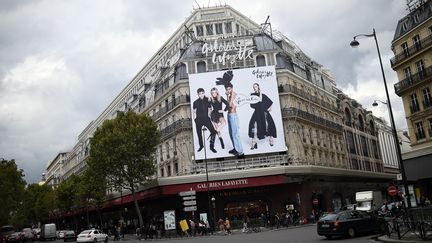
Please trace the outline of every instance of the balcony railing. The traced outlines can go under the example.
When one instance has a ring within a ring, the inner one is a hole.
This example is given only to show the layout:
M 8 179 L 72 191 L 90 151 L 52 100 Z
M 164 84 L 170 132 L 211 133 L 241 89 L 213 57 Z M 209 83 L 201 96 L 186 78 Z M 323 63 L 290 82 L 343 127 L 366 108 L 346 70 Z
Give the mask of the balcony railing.
M 284 85 L 280 85 L 279 87 L 279 91 L 280 93 L 287 92 L 291 92 L 296 94 L 318 105 L 320 105 L 333 111 L 338 111 L 336 107 L 327 102 L 320 99 L 314 96 L 313 96 L 306 92 L 292 85 L 288 84 Z
M 318 125 L 327 127 L 327 128 L 335 130 L 341 133 L 342 133 L 342 125 L 336 123 L 328 120 L 321 117 L 319 117 L 304 111 L 296 108 L 285 108 L 283 109 L 282 110 L 282 116 L 283 118 L 294 117 L 298 117 L 305 120 L 312 122 Z
M 178 97 L 177 97 L 166 105 L 166 106 L 163 107 L 158 111 L 152 115 L 152 119 L 156 121 L 158 119 L 167 113 L 175 107 L 180 104 L 185 104 L 190 102 L 190 97 L 187 95 L 183 95 Z
M 407 78 L 395 84 L 394 86 L 396 94 L 400 95 L 403 90 L 424 80 L 432 77 L 432 66 L 430 66 L 424 70 L 420 72 L 418 72 Z
M 163 139 L 169 136 L 175 132 L 183 130 L 187 130 L 192 129 L 192 122 L 190 118 L 184 118 L 176 121 L 170 125 L 160 130 L 160 135 L 162 140 Z
M 423 101 L 423 108 L 426 109 L 432 106 L 432 101 L 429 99 L 427 99 Z
M 421 40 L 417 43 L 411 46 L 407 49 L 391 58 L 390 63 L 391 61 L 391 66 L 393 67 L 398 64 L 417 53 L 426 48 L 430 46 L 432 42 L 432 35 L 429 35 L 429 36 Z

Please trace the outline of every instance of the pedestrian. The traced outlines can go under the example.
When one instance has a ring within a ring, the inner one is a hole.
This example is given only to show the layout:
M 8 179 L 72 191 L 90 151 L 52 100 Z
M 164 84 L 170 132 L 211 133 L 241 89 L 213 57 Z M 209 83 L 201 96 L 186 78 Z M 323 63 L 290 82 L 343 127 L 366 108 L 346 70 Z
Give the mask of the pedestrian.
M 228 234 L 231 235 L 231 230 L 230 232 L 231 225 L 230 221 L 227 216 L 224 223 L 226 233 L 224 234 Z
M 218 220 L 219 230 L 222 234 L 223 233 L 225 232 L 224 224 L 224 220 L 221 218 Z

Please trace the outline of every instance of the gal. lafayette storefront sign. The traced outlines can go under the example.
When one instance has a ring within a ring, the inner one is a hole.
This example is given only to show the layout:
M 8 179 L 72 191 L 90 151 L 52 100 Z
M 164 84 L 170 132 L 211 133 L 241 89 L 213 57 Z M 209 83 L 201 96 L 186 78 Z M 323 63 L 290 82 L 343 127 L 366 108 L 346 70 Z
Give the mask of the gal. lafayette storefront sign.
M 255 187 L 273 185 L 282 184 L 286 182 L 285 179 L 287 178 L 283 175 L 273 175 L 275 176 L 253 177 L 247 178 L 226 180 L 214 181 L 209 181 L 209 188 L 211 191 L 233 189 Z M 161 193 L 164 195 L 177 195 L 179 192 L 193 190 L 193 191 L 202 192 L 207 191 L 207 182 L 199 182 L 195 183 L 191 183 L 171 185 L 161 186 Z
M 234 64 L 237 60 L 241 60 L 252 59 L 253 49 L 247 42 L 242 42 L 235 44 L 230 43 L 232 42 L 225 42 L 224 44 L 220 44 L 216 39 L 213 43 L 205 43 L 202 47 L 201 52 L 207 56 L 212 54 L 212 63 L 219 63 L 223 65 L 229 62 L 229 63 Z M 233 53 L 235 54 L 228 54 Z

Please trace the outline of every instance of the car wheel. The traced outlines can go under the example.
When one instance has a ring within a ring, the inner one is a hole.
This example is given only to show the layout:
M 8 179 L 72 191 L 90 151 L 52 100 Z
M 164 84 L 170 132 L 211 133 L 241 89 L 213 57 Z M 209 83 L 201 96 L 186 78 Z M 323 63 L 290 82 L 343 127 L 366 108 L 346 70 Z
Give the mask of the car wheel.
M 356 233 L 355 229 L 353 228 L 349 228 L 347 231 L 347 233 L 348 237 L 352 238 L 355 237 Z
M 332 236 L 330 235 L 325 235 L 325 238 L 330 240 L 331 238 L 332 240 Z
M 93 242 L 96 243 L 97 242 L 97 238 L 94 238 Z
M 105 243 L 109 242 L 108 241 L 108 237 L 105 238 Z

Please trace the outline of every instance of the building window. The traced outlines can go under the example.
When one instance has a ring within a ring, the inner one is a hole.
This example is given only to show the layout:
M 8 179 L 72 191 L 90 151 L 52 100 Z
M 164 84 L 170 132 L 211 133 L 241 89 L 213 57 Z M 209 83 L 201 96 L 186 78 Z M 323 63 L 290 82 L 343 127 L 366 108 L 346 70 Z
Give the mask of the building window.
M 417 35 L 412 38 L 413 43 L 416 48 L 417 51 L 421 49 L 421 43 L 419 35 Z
M 349 152 L 353 154 L 357 153 L 356 152 L 355 149 L 355 145 L 353 135 L 351 132 L 347 132 L 346 135 L 347 136 L 347 140 L 348 144 L 347 144 Z
M 171 176 L 171 167 L 169 164 L 167 167 L 167 176 Z
M 423 126 L 423 122 L 417 122 L 416 124 L 415 122 L 416 134 L 416 139 L 418 140 L 423 139 L 425 138 L 425 134 Z
M 429 87 L 428 87 L 424 89 L 423 90 L 423 105 L 424 109 L 428 108 L 432 106 L 432 101 Z
M 198 25 L 196 26 L 196 30 L 197 36 L 200 36 L 198 37 L 203 36 L 204 36 L 204 32 L 203 27 L 202 25 Z
M 369 157 L 368 147 L 367 145 L 366 138 L 363 136 L 360 137 L 363 151 L 363 156 Z
M 178 81 L 183 79 L 187 79 L 188 77 L 186 67 L 187 66 L 183 63 L 182 63 L 176 67 L 175 76 L 175 81 Z
M 174 174 L 177 175 L 179 171 L 178 164 L 179 163 L 174 163 Z
M 420 60 L 415 63 L 416 65 L 417 72 L 421 80 L 422 79 L 425 77 L 425 69 L 423 60 Z
M 404 69 L 405 79 L 409 80 L 410 81 L 411 81 L 412 73 L 411 74 L 411 69 L 412 68 L 408 67 Z
M 170 150 L 168 141 L 165 145 L 165 149 L 167 156 L 166 156 L 168 160 L 170 157 Z
M 428 130 L 429 134 L 429 138 L 430 136 L 432 139 L 432 118 L 430 118 L 428 119 L 429 125 Z
M 414 14 L 414 22 L 417 23 L 419 22 L 419 17 L 417 13 L 415 16 Z
M 351 121 L 351 115 L 349 110 L 347 109 L 349 108 L 345 108 L 344 119 L 345 121 L 345 125 L 350 126 L 351 126 L 352 122 Z
M 417 98 L 416 93 L 412 93 L 410 96 L 410 109 L 411 113 L 414 113 L 420 110 L 419 107 L 419 106 Z
M 370 134 L 375 136 L 375 129 L 374 122 L 371 120 L 369 124 L 370 130 Z
M 216 25 L 215 23 L 216 34 L 223 34 L 222 23 L 217 23 Z
M 160 173 L 161 177 L 164 177 L 164 169 L 162 168 L 160 168 Z
M 405 21 L 402 25 L 402 31 L 406 31 L 407 29 L 407 22 Z
M 405 57 L 408 57 L 409 55 L 409 53 L 408 44 L 405 42 L 401 44 L 401 48 L 403 53 L 404 53 Z
M 240 27 L 237 23 L 236 26 L 236 32 L 238 36 L 240 33 Z
M 225 24 L 225 33 L 232 33 L 232 22 L 228 22 L 226 23 Z
M 197 64 L 197 73 L 201 73 L 206 72 L 206 63 L 203 61 L 199 61 Z
M 214 35 L 213 24 L 207 24 L 206 27 L 206 33 L 208 36 L 213 35 Z
M 265 57 L 263 55 L 259 55 L 256 57 L 257 67 L 266 66 L 266 64 Z

